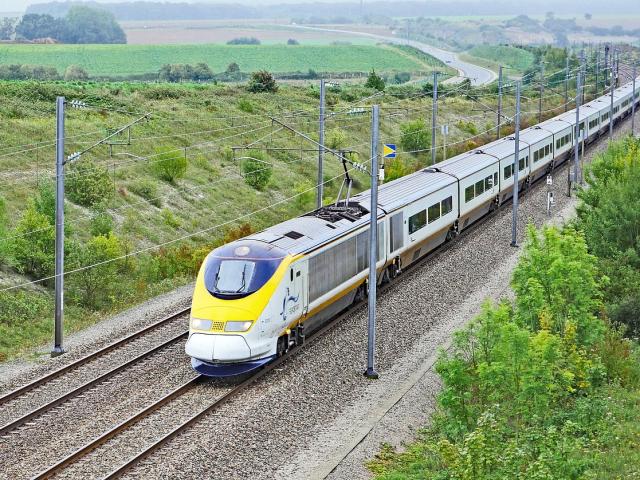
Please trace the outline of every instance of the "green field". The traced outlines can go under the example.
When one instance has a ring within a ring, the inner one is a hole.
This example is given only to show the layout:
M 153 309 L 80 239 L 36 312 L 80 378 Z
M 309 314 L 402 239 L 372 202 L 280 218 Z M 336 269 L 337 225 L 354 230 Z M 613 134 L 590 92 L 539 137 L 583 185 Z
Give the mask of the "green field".
M 485 45 L 480 45 L 474 47 L 465 53 L 471 58 L 476 58 L 487 61 L 482 64 L 490 68 L 492 65 L 496 68 L 500 64 L 508 68 L 519 72 L 523 72 L 533 64 L 534 58 L 533 54 L 520 48 L 507 46 Z
M 63 72 L 68 65 L 80 65 L 92 76 L 124 76 L 157 72 L 163 64 L 176 63 L 184 64 L 207 63 L 214 72 L 224 71 L 231 62 L 238 63 L 242 71 L 248 72 L 263 69 L 278 73 L 314 70 L 321 72 L 341 72 L 368 71 L 374 68 L 378 71 L 424 71 L 424 65 L 419 59 L 401 55 L 392 49 L 365 45 L 318 45 L 311 46 L 263 45 L 250 45 L 234 46 L 209 44 L 204 45 L 0 45 L 0 64 L 23 64 L 52 66 Z

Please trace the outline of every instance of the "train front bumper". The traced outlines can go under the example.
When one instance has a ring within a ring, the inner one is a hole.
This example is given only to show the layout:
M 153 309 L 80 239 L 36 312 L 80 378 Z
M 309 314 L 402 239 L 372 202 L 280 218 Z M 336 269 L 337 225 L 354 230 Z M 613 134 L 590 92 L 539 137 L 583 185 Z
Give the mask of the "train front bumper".
M 251 359 L 252 355 L 251 350 L 244 337 L 239 335 L 222 335 L 199 333 L 194 333 L 190 335 L 185 347 L 186 354 L 193 358 L 207 362 L 230 362 L 245 361 Z

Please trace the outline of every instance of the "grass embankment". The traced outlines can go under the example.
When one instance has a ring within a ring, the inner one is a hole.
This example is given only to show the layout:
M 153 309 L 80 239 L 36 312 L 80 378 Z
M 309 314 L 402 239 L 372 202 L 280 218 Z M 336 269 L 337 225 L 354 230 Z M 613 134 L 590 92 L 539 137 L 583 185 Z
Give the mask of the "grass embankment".
M 579 194 L 582 201 L 575 224 L 563 229 L 546 228 L 540 233 L 531 229 L 527 245 L 512 280 L 516 301 L 484 306 L 482 314 L 454 336 L 453 350 L 441 355 L 436 367 L 443 383 L 432 425 L 420 433 L 418 441 L 399 454 L 386 445 L 369 466 L 379 479 L 447 479 L 478 480 L 501 479 L 606 479 L 639 478 L 640 472 L 640 347 L 636 340 L 640 330 L 640 246 L 638 230 L 640 223 L 640 142 L 631 140 L 614 145 L 607 154 L 595 160 L 586 177 L 590 188 Z M 624 328 L 636 341 L 622 337 Z
M 320 72 L 369 72 L 372 68 L 379 72 L 416 72 L 425 70 L 424 61 L 412 55 L 402 55 L 393 49 L 370 45 L 230 45 L 209 44 L 205 45 L 0 45 L 0 62 L 4 64 L 21 64 L 51 66 L 62 72 L 70 65 L 78 65 L 95 77 L 105 76 L 112 77 L 146 74 L 157 72 L 164 64 L 187 64 L 206 63 L 215 72 L 225 71 L 228 65 L 233 62 L 237 63 L 243 72 L 265 69 L 275 73 L 306 72 L 310 69 Z
M 270 121 L 270 114 L 317 139 L 318 87 L 281 86 L 277 93 L 252 94 L 241 86 L 108 83 L 52 83 L 0 82 L 0 169 L 2 173 L 0 220 L 0 288 L 50 276 L 53 271 L 54 100 L 58 94 L 99 107 L 67 111 L 67 154 L 81 150 L 145 112 L 153 112 L 152 118 L 133 127 L 130 145 L 126 134 L 118 138 L 111 157 L 106 145 L 93 150 L 67 167 L 66 236 L 67 240 L 66 271 L 151 247 L 144 253 L 67 277 L 65 330 L 69 333 L 134 304 L 192 280 L 204 255 L 214 246 L 313 209 L 317 159 L 313 146 Z M 420 94 L 420 86 L 388 87 L 387 95 L 374 98 L 381 104 L 381 141 L 399 144 L 399 158 L 386 163 L 387 180 L 429 165 L 431 99 Z M 10 357 L 51 339 L 53 310 L 52 283 L 48 282 L 17 291 L 0 292 L 0 359 Z M 359 85 L 328 89 L 327 110 L 340 113 L 326 118 L 326 140 L 329 147 L 354 150 L 354 160 L 365 161 L 369 156 L 370 120 L 368 113 L 349 109 L 363 104 L 375 92 Z M 461 123 L 477 105 L 463 95 L 459 86 L 446 87 L 453 91 L 439 109 L 439 122 L 451 124 L 447 156 L 471 149 L 493 138 L 494 119 L 481 113 Z M 342 166 L 330 155 L 325 156 L 325 201 L 334 200 L 341 183 Z M 355 192 L 367 188 L 368 178 L 356 171 Z M 255 144 L 255 149 L 232 151 L 231 147 Z M 504 98 L 505 109 L 512 108 L 512 99 Z M 184 236 L 185 240 L 155 247 Z M 267 176 L 251 171 L 258 166 Z
M 509 69 L 505 74 L 509 75 L 522 73 L 532 66 L 534 61 L 534 55 L 530 52 L 520 48 L 516 47 L 497 45 L 477 45 L 460 56 L 462 59 L 492 69 L 497 72 L 500 64 Z

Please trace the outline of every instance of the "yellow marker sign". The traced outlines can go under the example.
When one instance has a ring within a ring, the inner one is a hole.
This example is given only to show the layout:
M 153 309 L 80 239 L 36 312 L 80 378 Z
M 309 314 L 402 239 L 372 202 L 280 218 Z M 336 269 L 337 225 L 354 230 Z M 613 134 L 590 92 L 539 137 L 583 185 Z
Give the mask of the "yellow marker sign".
M 383 149 L 383 157 L 386 158 L 395 158 L 396 156 L 396 145 L 394 144 L 384 144 Z

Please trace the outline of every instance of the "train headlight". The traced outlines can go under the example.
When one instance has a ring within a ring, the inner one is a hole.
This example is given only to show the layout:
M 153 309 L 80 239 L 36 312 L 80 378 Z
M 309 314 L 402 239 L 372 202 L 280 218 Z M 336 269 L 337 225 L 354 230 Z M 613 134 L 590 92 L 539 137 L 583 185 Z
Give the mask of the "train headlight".
M 253 322 L 251 321 L 227 321 L 225 325 L 225 331 L 230 332 L 244 332 L 248 330 L 251 326 Z
M 191 328 L 198 330 L 210 330 L 212 326 L 212 321 L 210 320 L 201 319 L 192 317 L 191 320 Z

